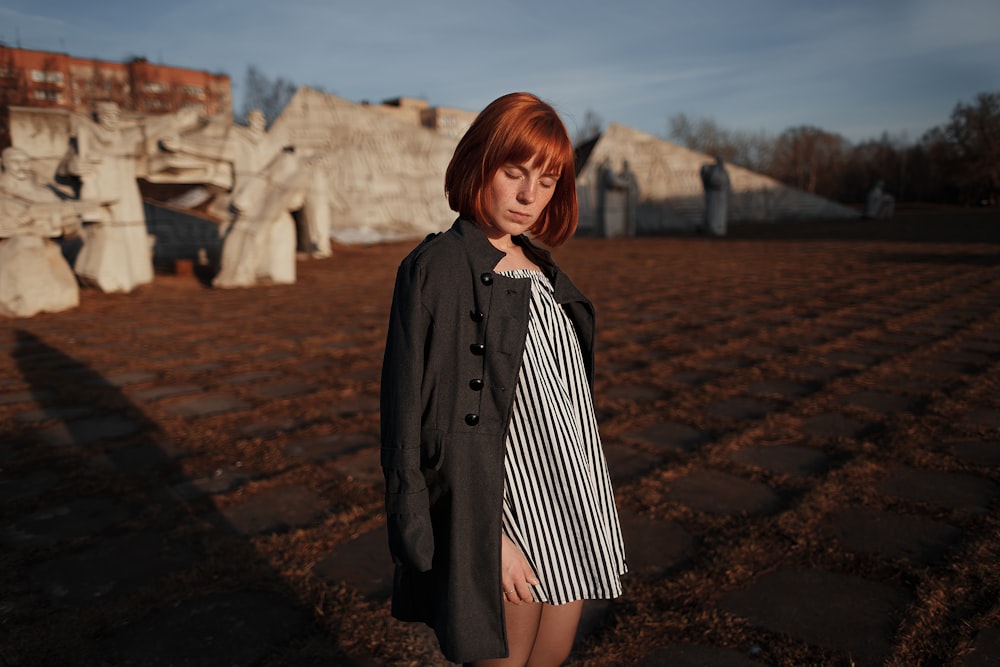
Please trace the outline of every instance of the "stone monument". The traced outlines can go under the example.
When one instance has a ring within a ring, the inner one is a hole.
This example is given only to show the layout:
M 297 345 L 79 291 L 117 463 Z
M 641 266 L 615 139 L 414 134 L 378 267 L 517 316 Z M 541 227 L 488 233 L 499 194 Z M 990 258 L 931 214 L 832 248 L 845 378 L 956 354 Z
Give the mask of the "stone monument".
M 12 317 L 30 317 L 41 312 L 58 312 L 79 306 L 79 289 L 77 281 L 59 245 L 50 239 L 79 232 L 81 214 L 89 205 L 62 200 L 53 189 L 38 184 L 31 170 L 29 156 L 19 148 L 7 147 L 0 157 L 0 233 L 0 314 Z
M 603 237 L 635 236 L 637 223 L 638 183 L 634 173 L 630 170 L 628 160 L 623 160 L 622 172 L 616 173 L 611 166 L 610 160 L 605 160 L 600 167 L 600 177 L 599 206 L 601 214 Z
M 717 155 L 715 163 L 706 164 L 701 167 L 700 174 L 705 194 L 705 217 L 704 228 L 705 232 L 712 236 L 721 237 L 726 235 L 727 229 L 728 201 L 730 182 L 722 157 Z
M 81 280 L 106 292 L 129 292 L 138 286 L 153 281 L 152 241 L 148 235 L 137 178 L 147 173 L 147 156 L 155 150 L 153 138 L 177 132 L 197 121 L 199 113 L 193 108 L 162 116 L 149 116 L 138 122 L 124 123 L 116 102 L 102 102 L 97 104 L 96 121 L 83 114 L 73 115 L 71 148 L 60 166 L 60 174 L 79 178 L 79 199 L 98 202 L 102 205 L 97 214 L 87 219 L 83 231 L 83 245 L 73 267 Z

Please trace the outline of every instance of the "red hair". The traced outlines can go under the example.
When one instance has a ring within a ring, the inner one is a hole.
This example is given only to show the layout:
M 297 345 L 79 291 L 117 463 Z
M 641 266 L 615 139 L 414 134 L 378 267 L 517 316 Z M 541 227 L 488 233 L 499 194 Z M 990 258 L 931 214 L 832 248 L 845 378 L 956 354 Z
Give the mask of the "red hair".
M 577 226 L 578 208 L 575 185 L 574 150 L 566 130 L 555 109 L 532 94 L 519 92 L 505 95 L 493 101 L 477 116 L 458 144 L 445 174 L 445 190 L 451 208 L 465 218 L 480 222 L 486 222 L 483 212 L 487 209 L 487 189 L 498 170 L 506 164 L 523 164 L 529 160 L 546 171 L 559 174 L 552 198 L 535 224 L 529 230 L 533 237 L 549 247 L 559 246 L 572 236 Z

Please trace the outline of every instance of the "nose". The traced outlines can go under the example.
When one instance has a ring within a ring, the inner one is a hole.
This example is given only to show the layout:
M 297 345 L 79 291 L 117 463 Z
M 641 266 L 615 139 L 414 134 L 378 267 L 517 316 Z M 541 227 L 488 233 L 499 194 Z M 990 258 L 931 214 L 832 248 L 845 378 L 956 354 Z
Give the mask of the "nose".
M 525 179 L 521 187 L 518 189 L 517 196 L 519 202 L 525 204 L 530 204 L 535 200 L 536 194 L 536 188 L 537 186 L 532 179 Z

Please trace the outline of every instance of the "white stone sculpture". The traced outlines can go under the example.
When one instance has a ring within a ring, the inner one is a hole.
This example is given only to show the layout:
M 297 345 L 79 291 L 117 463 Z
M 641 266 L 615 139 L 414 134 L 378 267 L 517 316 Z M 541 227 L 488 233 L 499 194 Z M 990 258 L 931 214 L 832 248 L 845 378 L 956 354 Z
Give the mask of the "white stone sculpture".
M 726 235 L 727 231 L 728 200 L 730 185 L 730 180 L 721 156 L 717 156 L 715 164 L 706 164 L 701 167 L 700 174 L 705 193 L 705 221 L 704 228 L 707 233 L 713 236 L 721 237 Z
M 307 229 L 314 228 L 319 236 L 327 238 L 325 252 L 329 255 L 329 207 L 326 201 L 326 184 L 318 172 L 322 162 L 299 158 L 291 149 L 282 152 L 261 172 L 238 183 L 230 204 L 236 214 L 224 237 L 220 270 L 212 282 L 214 286 L 223 288 L 248 287 L 264 282 L 279 284 L 292 284 L 296 278 L 297 226 L 292 213 L 298 211 L 305 222 Z
M 867 196 L 864 217 L 871 219 L 890 219 L 894 213 L 894 197 L 884 192 L 884 182 L 880 180 L 872 187 Z
M 88 219 L 83 232 L 83 245 L 75 263 L 75 271 L 84 282 L 96 286 L 105 292 L 128 292 L 153 280 L 152 241 L 147 232 L 142 202 L 136 179 L 146 173 L 147 155 L 154 149 L 150 147 L 151 138 L 179 131 L 197 121 L 198 114 L 195 109 L 186 109 L 171 115 L 146 117 L 141 123 L 122 123 L 120 110 L 115 102 L 102 102 L 97 105 L 96 122 L 81 113 L 74 116 L 72 130 L 74 145 L 61 166 L 61 173 L 79 177 L 81 182 L 80 199 L 101 202 L 103 208 L 100 214 Z
M 79 287 L 76 279 L 58 244 L 49 239 L 76 232 L 80 225 L 81 204 L 62 201 L 52 189 L 37 184 L 30 169 L 30 157 L 17 147 L 7 147 L 2 154 L 2 173 L 0 177 L 0 296 L 0 314 L 11 317 L 30 317 L 41 312 L 58 312 L 79 306 Z

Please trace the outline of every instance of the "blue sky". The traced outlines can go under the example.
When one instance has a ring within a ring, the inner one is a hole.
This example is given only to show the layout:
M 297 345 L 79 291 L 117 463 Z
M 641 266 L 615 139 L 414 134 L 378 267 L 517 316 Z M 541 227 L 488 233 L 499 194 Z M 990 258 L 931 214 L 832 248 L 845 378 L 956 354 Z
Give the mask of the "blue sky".
M 130 0 L 0 0 L 0 39 L 9 45 L 109 60 L 143 56 L 154 62 L 230 74 L 237 111 L 242 105 L 244 76 L 251 64 L 271 78 L 282 76 L 299 84 L 314 85 L 354 102 L 404 96 L 426 98 L 431 105 L 479 110 L 498 95 L 515 90 L 532 91 L 555 105 L 573 134 L 589 109 L 605 123 L 616 122 L 665 138 L 670 116 L 709 117 L 726 129 L 777 133 L 791 126 L 814 125 L 858 142 L 884 133 L 914 141 L 928 128 L 946 122 L 956 102 L 970 102 L 978 92 L 1000 91 L 1000 3 L 995 0 L 699 0 L 511 0 L 486 3 L 469 0 L 355 0 L 177 0 L 153 3 Z

